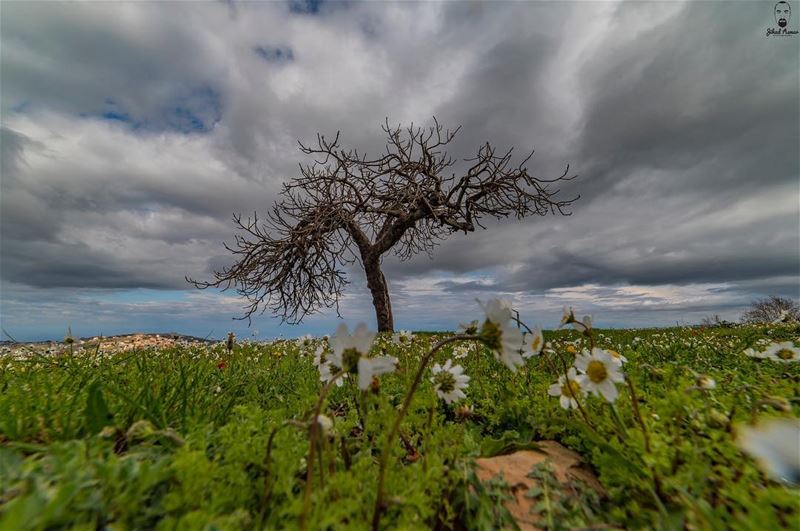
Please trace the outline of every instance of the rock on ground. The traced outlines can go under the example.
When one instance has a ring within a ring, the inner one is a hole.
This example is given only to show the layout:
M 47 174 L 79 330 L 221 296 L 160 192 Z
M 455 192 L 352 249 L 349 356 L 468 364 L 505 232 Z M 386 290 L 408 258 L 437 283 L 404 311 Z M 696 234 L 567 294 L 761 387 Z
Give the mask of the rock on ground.
M 476 474 L 481 481 L 486 481 L 501 474 L 508 486 L 513 499 L 506 501 L 505 505 L 522 531 L 541 529 L 537 524 L 541 516 L 531 510 L 537 501 L 525 495 L 530 489 L 538 485 L 538 481 L 527 476 L 534 466 L 549 460 L 551 470 L 558 483 L 565 486 L 576 479 L 580 480 L 604 497 L 604 492 L 598 480 L 579 454 L 554 441 L 538 441 L 539 451 L 528 450 L 487 458 L 476 459 Z M 571 492 L 570 488 L 565 488 L 565 492 Z

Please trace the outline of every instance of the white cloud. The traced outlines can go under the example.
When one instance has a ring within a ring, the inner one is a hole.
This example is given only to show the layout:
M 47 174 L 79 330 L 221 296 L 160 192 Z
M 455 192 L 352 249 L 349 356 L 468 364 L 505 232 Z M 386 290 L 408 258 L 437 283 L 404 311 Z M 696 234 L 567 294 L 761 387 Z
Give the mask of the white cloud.
M 78 287 L 90 302 L 104 289 L 136 288 L 183 289 L 183 275 L 203 278 L 230 258 L 220 243 L 233 240 L 232 212 L 265 212 L 285 179 L 297 175 L 297 139 L 313 141 L 316 131 L 331 135 L 341 129 L 343 144 L 374 154 L 383 150 L 380 123 L 427 123 L 435 113 L 446 126 L 465 125 L 451 154 L 468 157 L 487 139 L 502 148 L 538 149 L 528 166 L 536 176 L 558 176 L 568 161 L 580 178 L 564 188 L 565 196 L 582 193 L 572 216 L 488 223 L 488 231 L 454 236 L 434 250 L 433 261 L 421 256 L 403 264 L 390 257 L 385 262 L 399 322 L 447 325 L 465 316 L 446 317 L 492 291 L 514 296 L 526 308 L 547 313 L 570 301 L 623 317 L 642 308 L 663 312 L 733 311 L 761 292 L 797 296 L 800 179 L 797 68 L 800 52 L 775 40 L 752 38 L 761 32 L 761 5 L 744 4 L 720 24 L 717 6 L 691 3 L 345 3 L 315 15 L 295 15 L 282 3 L 176 3 L 7 3 L 2 20 L 2 279 L 35 287 L 43 294 Z M 358 270 L 341 307 L 352 318 L 371 320 L 370 300 Z M 34 314 L 33 291 L 4 293 L 4 319 Z M 141 315 L 169 315 L 167 302 L 115 309 Z M 282 50 L 282 61 L 268 61 L 254 52 L 256 47 Z M 201 307 L 207 300 L 183 299 L 173 309 Z M 57 321 L 59 295 L 50 316 Z M 312 322 L 333 318 L 330 311 Z

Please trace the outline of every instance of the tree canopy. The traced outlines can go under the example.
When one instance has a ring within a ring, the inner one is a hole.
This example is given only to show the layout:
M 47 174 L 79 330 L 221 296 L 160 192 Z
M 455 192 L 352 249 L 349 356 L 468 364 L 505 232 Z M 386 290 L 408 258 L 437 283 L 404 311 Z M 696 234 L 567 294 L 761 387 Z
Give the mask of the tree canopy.
M 465 169 L 458 173 L 453 169 L 457 161 L 444 151 L 461 129 L 445 129 L 435 118 L 431 127 L 390 127 L 388 119 L 382 127 L 386 137 L 386 153 L 376 158 L 341 146 L 339 131 L 331 140 L 318 133 L 314 144 L 299 143 L 300 151 L 313 161 L 299 166 L 300 176 L 284 183 L 280 198 L 265 217 L 234 215 L 233 220 L 238 230 L 233 245 L 224 245 L 237 258 L 234 264 L 214 273 L 214 281 L 187 280 L 199 288 L 216 287 L 234 289 L 248 300 L 242 320 L 269 309 L 289 323 L 299 323 L 306 316 L 326 307 L 337 307 L 347 282 L 346 265 L 359 261 L 364 269 L 372 296 L 380 332 L 394 329 L 387 281 L 381 270 L 381 258 L 391 250 L 403 261 L 422 251 L 430 254 L 438 241 L 457 231 L 474 232 L 483 219 L 555 214 L 569 215 L 566 210 L 578 197 L 558 199 L 559 183 L 570 180 L 568 164 L 561 175 L 548 180 L 532 176 L 526 167 L 533 151 L 516 164 L 512 163 L 513 148 L 500 152 L 488 142 L 478 147 L 475 157 L 464 159 Z

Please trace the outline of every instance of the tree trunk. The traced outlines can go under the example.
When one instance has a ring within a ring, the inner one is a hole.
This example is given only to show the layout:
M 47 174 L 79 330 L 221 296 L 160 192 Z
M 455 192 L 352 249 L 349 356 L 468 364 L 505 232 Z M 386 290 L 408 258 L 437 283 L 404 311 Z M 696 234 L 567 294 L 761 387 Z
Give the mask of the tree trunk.
M 387 282 L 380 268 L 380 258 L 371 258 L 362 260 L 366 274 L 368 287 L 371 292 L 376 313 L 378 332 L 393 332 L 393 318 Z

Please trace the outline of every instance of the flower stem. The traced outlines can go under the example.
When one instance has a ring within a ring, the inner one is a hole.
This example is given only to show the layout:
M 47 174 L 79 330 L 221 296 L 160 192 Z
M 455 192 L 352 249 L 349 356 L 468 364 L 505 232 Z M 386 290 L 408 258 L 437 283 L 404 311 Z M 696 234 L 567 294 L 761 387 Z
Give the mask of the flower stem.
M 307 524 L 307 517 L 310 510 L 310 501 L 312 489 L 314 461 L 315 457 L 316 444 L 319 428 L 318 418 L 325 398 L 332 387 L 336 380 L 344 375 L 345 371 L 340 371 L 329 380 L 321 392 L 315 407 L 311 422 L 309 441 L 309 449 L 306 461 L 306 483 L 304 491 L 303 504 L 303 509 L 300 516 L 300 529 L 305 531 Z
M 645 449 L 649 454 L 651 451 L 649 433 L 640 411 L 638 404 L 638 397 L 633 382 L 629 376 L 626 380 L 631 396 L 631 399 L 634 413 L 642 430 L 645 444 Z
M 573 390 L 571 385 L 569 384 L 570 380 L 568 373 L 568 368 L 563 358 L 560 353 L 556 352 L 558 358 L 561 362 L 565 379 L 567 389 L 571 397 L 575 402 L 581 415 L 589 428 L 596 433 L 596 431 L 594 427 L 590 421 L 586 412 L 577 395 Z
M 386 468 L 391 451 L 391 445 L 398 432 L 401 423 L 410 405 L 413 396 L 421 382 L 424 371 L 436 352 L 444 346 L 455 341 L 466 340 L 480 340 L 479 336 L 463 335 L 456 335 L 440 341 L 423 357 L 399 412 L 387 436 L 380 456 L 377 491 L 372 523 L 372 530 L 377 531 L 380 525 L 380 521 L 384 505 L 384 488 Z
M 613 403 L 609 401 L 609 407 L 612 413 L 612 417 L 617 425 L 618 430 L 618 434 L 622 440 L 625 440 L 625 433 L 627 430 L 620 416 L 618 411 Z

